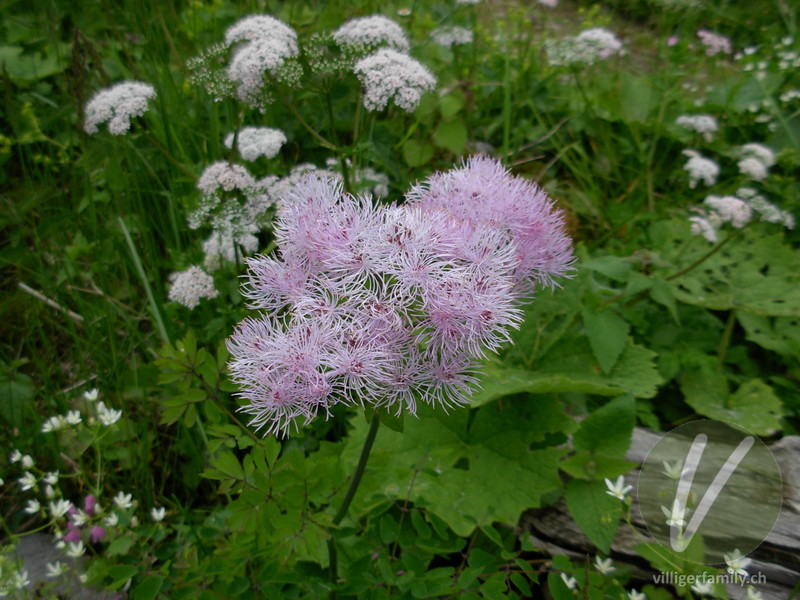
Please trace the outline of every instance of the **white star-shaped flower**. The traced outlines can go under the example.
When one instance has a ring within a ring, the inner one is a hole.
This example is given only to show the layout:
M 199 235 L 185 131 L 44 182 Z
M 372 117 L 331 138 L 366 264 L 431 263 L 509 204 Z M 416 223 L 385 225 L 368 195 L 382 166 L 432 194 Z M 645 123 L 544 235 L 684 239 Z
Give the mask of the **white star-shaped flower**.
M 738 575 L 744 577 L 748 576 L 746 569 L 752 561 L 748 558 L 742 555 L 738 549 L 735 549 L 731 555 L 724 555 L 724 559 L 727 565 L 727 572 L 732 575 Z
M 71 542 L 67 544 L 67 548 L 66 553 L 69 557 L 77 558 L 83 555 L 85 551 L 85 547 L 82 541 L 78 541 L 76 542 Z
M 631 485 L 626 485 L 624 476 L 620 475 L 615 482 L 605 478 L 605 483 L 608 489 L 606 493 L 614 497 L 624 501 L 627 495 L 633 488 Z
M 646 600 L 647 598 L 645 594 L 636 590 L 637 589 L 633 589 L 628 592 L 628 596 L 629 600 Z
M 69 425 L 78 425 L 82 420 L 81 414 L 78 410 L 74 410 L 68 412 L 64 418 L 65 422 Z
M 577 582 L 575 578 L 571 576 L 566 575 L 565 573 L 560 573 L 561 578 L 567 587 L 571 590 L 575 590 L 577 586 Z
M 72 505 L 68 500 L 60 499 L 54 502 L 50 502 L 49 505 L 50 511 L 53 519 L 58 519 L 64 516 L 69 510 Z
M 595 559 L 595 567 L 597 571 L 604 575 L 607 575 L 616 570 L 611 559 L 609 558 L 601 559 L 599 555 Z
M 709 595 L 713 593 L 713 582 L 710 580 L 705 580 L 698 581 L 691 586 L 692 591 L 700 595 Z
M 151 516 L 154 522 L 161 522 L 164 518 L 166 514 L 166 508 L 162 507 L 153 507 L 151 511 Z
M 20 486 L 22 491 L 26 491 L 32 489 L 36 485 L 37 481 L 35 476 L 29 472 L 25 472 L 22 477 L 17 480 Z
M 685 515 L 685 510 L 677 500 L 673 505 L 672 511 L 665 506 L 661 506 L 662 513 L 667 517 L 666 524 L 670 527 L 676 527 L 680 529 L 686 526 Z
M 132 498 L 132 494 L 126 494 L 120 491 L 113 499 L 114 503 L 122 510 L 127 510 L 133 506 Z
M 57 560 L 55 563 L 46 563 L 47 577 L 53 578 L 57 577 L 63 574 L 66 570 L 66 565 Z
M 24 510 L 27 514 L 34 514 L 38 513 L 41 507 L 39 501 L 35 499 L 28 500 L 28 502 Z
M 83 397 L 86 401 L 90 402 L 94 402 L 98 397 L 99 392 L 97 388 L 92 389 L 84 392 Z

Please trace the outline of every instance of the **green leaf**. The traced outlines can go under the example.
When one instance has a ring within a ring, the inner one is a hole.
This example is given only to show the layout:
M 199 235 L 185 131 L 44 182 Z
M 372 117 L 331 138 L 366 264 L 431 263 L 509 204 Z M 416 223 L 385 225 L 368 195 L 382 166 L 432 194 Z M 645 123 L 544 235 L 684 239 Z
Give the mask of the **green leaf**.
M 133 565 L 115 565 L 110 568 L 107 575 L 112 579 L 112 583 L 107 586 L 111 589 L 117 589 L 121 587 L 130 579 L 138 573 L 138 568 Z
M 410 139 L 403 144 L 402 151 L 403 157 L 406 163 L 410 167 L 418 167 L 423 165 L 430 161 L 433 156 L 433 148 L 428 144 L 422 144 L 412 139 Z
M 561 470 L 576 478 L 590 480 L 595 480 L 608 478 L 612 479 L 629 472 L 636 467 L 636 463 L 615 457 L 610 457 L 587 451 L 581 451 L 561 461 L 560 466 Z
M 129 535 L 125 535 L 116 539 L 105 549 L 104 554 L 108 556 L 116 556 L 126 554 L 135 542 L 134 538 Z
M 244 473 L 241 465 L 236 457 L 230 452 L 223 452 L 211 460 L 211 465 L 218 470 L 232 478 L 241 480 L 244 479 Z
M 164 582 L 164 578 L 160 576 L 149 576 L 140 582 L 132 591 L 132 600 L 155 600 Z
M 627 451 L 630 445 L 633 428 L 635 424 L 635 401 L 631 395 L 623 395 L 612 400 L 583 419 L 573 437 L 573 445 L 577 451 L 585 450 L 599 453 L 612 457 L 623 457 Z
M 462 121 L 446 121 L 439 124 L 434 132 L 433 137 L 436 144 L 441 147 L 448 149 L 456 155 L 460 155 L 465 149 L 468 134 L 466 127 Z
M 676 323 L 680 324 L 680 320 L 677 308 L 677 304 L 672 289 L 664 279 L 660 278 L 653 278 L 652 287 L 650 293 L 651 298 L 656 302 L 666 307 Z
M 586 307 L 583 311 L 583 318 L 588 338 L 594 354 L 604 373 L 608 374 L 616 363 L 627 343 L 630 325 L 614 311 L 608 308 L 603 309 L 598 312 L 594 312 Z
M 575 600 L 575 596 L 572 590 L 569 589 L 559 573 L 552 571 L 550 571 L 547 578 L 548 588 L 554 600 Z
M 384 429 L 379 432 L 358 494 L 351 510 L 363 514 L 380 501 L 407 499 L 426 508 L 430 519 L 438 517 L 460 536 L 469 535 L 476 527 L 496 521 L 515 523 L 525 509 L 540 506 L 542 495 L 558 489 L 561 484 L 558 474 L 558 460 L 565 451 L 559 447 L 530 450 L 530 445 L 537 436 L 529 431 L 532 420 L 523 403 L 513 403 L 500 412 L 494 404 L 479 409 L 469 431 L 465 410 L 447 416 L 425 406 L 419 408 L 419 419 L 408 419 L 403 434 Z M 341 458 L 346 465 L 356 461 L 367 426 L 361 417 L 352 420 L 355 429 Z M 498 423 L 506 424 L 504 430 L 497 430 Z
M 59 73 L 65 70 L 70 50 L 68 44 L 58 44 L 61 46 L 58 50 L 48 47 L 49 53 L 36 52 L 24 53 L 22 48 L 18 46 L 0 45 L 0 70 L 7 72 L 12 80 L 18 83 L 30 83 Z
M 741 384 L 735 393 L 729 394 L 727 381 L 724 375 L 711 367 L 692 370 L 681 378 L 680 385 L 686 401 L 697 413 L 710 418 L 728 422 L 741 430 L 763 436 L 771 435 L 782 429 L 780 420 L 784 413 L 782 402 L 775 394 L 770 386 L 759 379 L 752 379 Z
M 769 317 L 737 310 L 736 318 L 745 330 L 747 339 L 759 345 L 763 348 L 774 351 L 784 356 L 791 356 L 800 359 L 800 318 L 794 317 Z
M 573 518 L 586 536 L 604 553 L 608 553 L 618 527 L 623 504 L 620 500 L 606 493 L 607 488 L 603 480 L 591 482 L 574 479 L 569 482 L 566 488 L 565 495 L 568 509 Z
M 441 97 L 440 102 L 440 109 L 443 119 L 447 121 L 451 120 L 465 105 L 465 98 L 463 92 L 460 90 L 455 90 Z
M 626 281 L 633 267 L 633 265 L 628 258 L 618 256 L 608 255 L 582 263 L 583 268 L 598 272 L 612 279 L 622 282 Z

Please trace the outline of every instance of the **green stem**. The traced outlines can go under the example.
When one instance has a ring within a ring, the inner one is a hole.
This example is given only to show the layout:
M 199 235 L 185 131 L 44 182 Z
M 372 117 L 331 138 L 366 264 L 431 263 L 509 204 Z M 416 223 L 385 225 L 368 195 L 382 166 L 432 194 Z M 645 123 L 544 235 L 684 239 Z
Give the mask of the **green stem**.
M 380 425 L 380 414 L 376 409 L 365 439 L 358 462 L 343 502 L 333 519 L 332 523 L 334 527 L 339 525 L 344 518 L 355 495 L 364 473 L 368 459 Z M 338 580 L 338 559 L 335 533 L 332 534 L 327 543 L 329 552 L 329 577 L 333 587 L 329 596 L 331 600 L 336 598 L 335 586 Z

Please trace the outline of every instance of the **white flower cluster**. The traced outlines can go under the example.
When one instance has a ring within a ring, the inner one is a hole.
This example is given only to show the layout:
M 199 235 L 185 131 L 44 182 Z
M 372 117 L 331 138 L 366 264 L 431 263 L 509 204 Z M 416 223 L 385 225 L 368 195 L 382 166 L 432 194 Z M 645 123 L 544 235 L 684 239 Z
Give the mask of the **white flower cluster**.
M 68 411 L 66 415 L 58 415 L 49 417 L 42 425 L 41 430 L 44 433 L 59 431 L 68 427 L 77 425 L 81 423 L 82 419 L 80 412 L 76 410 Z
M 382 15 L 373 15 L 351 19 L 338 28 L 333 34 L 333 38 L 339 45 L 357 45 L 373 49 L 382 44 L 400 52 L 408 52 L 410 48 L 409 40 L 400 25 L 394 21 Z
M 545 42 L 549 64 L 556 66 L 563 66 L 575 64 L 591 65 L 600 60 L 605 60 L 616 54 L 622 54 L 622 43 L 613 32 L 601 27 L 584 30 L 579 35 L 558 40 Z
M 702 44 L 706 47 L 706 56 L 713 56 L 721 52 L 729 55 L 732 51 L 731 41 L 726 37 L 708 30 L 698 30 L 697 35 L 700 39 Z
M 148 102 L 156 97 L 155 89 L 151 85 L 141 82 L 129 81 L 119 83 L 96 93 L 86 105 L 84 128 L 87 133 L 94 134 L 99 131 L 98 124 L 107 122 L 109 132 L 114 135 L 123 135 L 129 130 L 131 118 L 142 116 L 148 110 Z
M 743 157 L 737 164 L 741 173 L 754 180 L 761 181 L 767 177 L 769 168 L 775 164 L 775 156 L 772 150 L 764 145 L 756 143 L 749 143 L 739 147 L 739 154 Z
M 706 141 L 712 141 L 713 135 L 718 129 L 718 123 L 715 116 L 704 114 L 698 115 L 682 115 L 677 118 L 676 124 L 696 133 L 702 134 Z
M 370 111 L 381 110 L 387 107 L 390 100 L 407 112 L 412 112 L 418 105 L 423 94 L 434 89 L 437 81 L 435 76 L 423 65 L 410 56 L 388 48 L 381 48 L 377 52 L 358 61 L 354 66 L 354 72 L 365 89 L 364 98 L 364 106 Z
M 749 222 L 752 216 L 752 211 L 749 205 L 743 200 L 735 196 L 722 196 L 710 195 L 705 198 L 704 202 L 713 212 L 717 218 L 716 224 L 730 223 L 734 228 L 742 228 Z
M 231 133 L 224 139 L 224 144 L 228 149 L 232 148 L 235 138 L 238 152 L 244 160 L 251 162 L 257 160 L 261 155 L 271 159 L 276 156 L 287 139 L 285 135 L 281 130 L 267 127 L 245 127 L 236 134 Z
M 261 100 L 265 72 L 269 72 L 275 76 L 288 58 L 298 55 L 297 35 L 293 29 L 278 19 L 267 15 L 252 15 L 241 20 L 226 31 L 225 40 L 227 46 L 237 45 L 227 71 L 228 77 L 237 84 L 237 97 L 246 104 L 257 105 Z
M 685 149 L 682 154 L 689 157 L 689 161 L 684 165 L 683 169 L 689 173 L 690 180 L 689 185 L 693 190 L 701 180 L 705 186 L 710 186 L 715 183 L 720 170 L 716 162 L 704 157 L 696 151 L 689 149 Z
M 539 0 L 539 4 L 541 4 L 550 8 L 556 8 L 558 4 L 558 0 Z
M 780 95 L 779 98 L 782 103 L 788 103 L 800 98 L 800 89 L 792 89 L 788 90 Z
M 465 45 L 473 42 L 474 38 L 472 30 L 459 26 L 451 25 L 439 27 L 430 32 L 431 38 L 437 45 L 448 48 L 457 45 Z
M 240 235 L 235 241 L 231 235 L 219 232 L 214 232 L 203 244 L 202 248 L 205 255 L 204 264 L 205 268 L 209 271 L 213 271 L 221 267 L 224 262 L 236 263 L 236 245 L 240 244 L 243 255 L 249 255 L 254 253 L 258 248 L 259 242 L 255 235 L 249 234 Z
M 354 171 L 352 177 L 356 185 L 358 191 L 366 190 L 377 198 L 384 198 L 388 196 L 389 192 L 389 179 L 387 175 L 376 171 L 370 167 L 365 167 Z M 333 173 L 334 177 L 337 181 L 341 180 L 341 173 L 337 170 L 341 167 L 338 160 L 334 158 L 330 158 L 326 160 L 329 173 Z M 347 166 L 352 169 L 352 164 L 350 160 L 346 159 Z
M 213 278 L 197 266 L 192 266 L 185 271 L 173 273 L 170 277 L 172 285 L 168 295 L 169 300 L 176 302 L 188 308 L 193 309 L 197 307 L 202 298 L 212 299 L 218 296 L 219 292 L 214 286 Z
M 795 226 L 795 217 L 789 212 L 781 209 L 773 203 L 768 200 L 754 189 L 747 187 L 742 187 L 737 190 L 736 195 L 746 201 L 754 211 L 758 213 L 761 221 L 782 225 L 788 229 L 793 229 Z
M 274 203 L 271 195 L 266 192 L 265 187 L 273 179 L 267 178 L 261 181 L 256 181 L 243 166 L 219 160 L 205 169 L 197 184 L 202 196 L 199 206 L 188 215 L 189 228 L 196 229 L 207 224 L 211 225 L 215 232 L 232 237 L 236 243 L 246 244 L 247 236 L 251 236 L 259 230 L 259 221 Z

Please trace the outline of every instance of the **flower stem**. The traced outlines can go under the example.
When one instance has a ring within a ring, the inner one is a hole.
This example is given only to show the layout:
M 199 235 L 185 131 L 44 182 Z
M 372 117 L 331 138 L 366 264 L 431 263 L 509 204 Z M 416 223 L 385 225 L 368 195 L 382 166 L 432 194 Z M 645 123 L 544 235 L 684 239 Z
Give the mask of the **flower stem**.
M 361 481 L 372 448 L 380 425 L 380 413 L 376 410 L 367 433 L 356 468 L 354 472 L 343 502 L 332 521 L 332 526 L 338 526 L 345 517 Z M 329 578 L 333 587 L 328 598 L 335 600 L 336 596 L 335 587 L 338 580 L 338 558 L 336 544 L 336 536 L 333 532 L 327 543 L 329 552 Z

